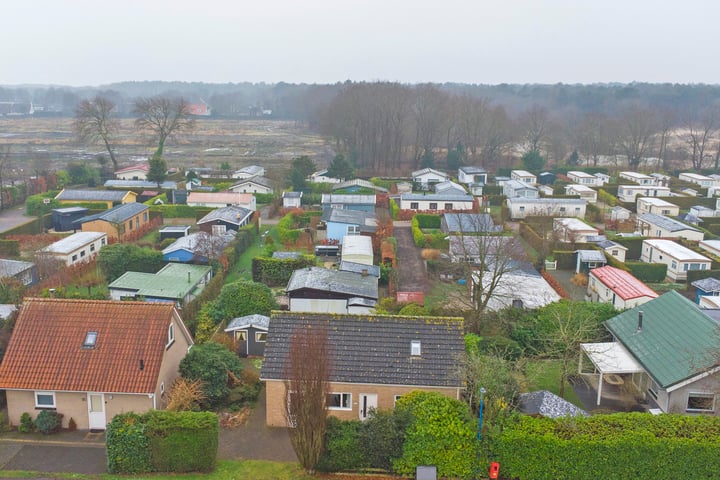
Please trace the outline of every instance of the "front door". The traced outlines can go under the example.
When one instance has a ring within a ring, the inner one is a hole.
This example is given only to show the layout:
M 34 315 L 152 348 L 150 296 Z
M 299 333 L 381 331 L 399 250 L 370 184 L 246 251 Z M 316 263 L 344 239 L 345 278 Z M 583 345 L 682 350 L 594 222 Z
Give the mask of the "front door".
M 100 393 L 88 393 L 88 400 L 89 428 L 91 430 L 106 430 L 106 419 L 104 405 L 104 394 Z
M 372 409 L 377 409 L 378 402 L 377 401 L 377 394 L 360 394 L 359 399 L 360 400 L 359 407 L 359 416 L 360 420 L 366 420 L 370 415 Z
M 240 330 L 235 332 L 235 338 L 237 342 L 237 352 L 239 356 L 244 357 L 248 356 L 248 330 Z

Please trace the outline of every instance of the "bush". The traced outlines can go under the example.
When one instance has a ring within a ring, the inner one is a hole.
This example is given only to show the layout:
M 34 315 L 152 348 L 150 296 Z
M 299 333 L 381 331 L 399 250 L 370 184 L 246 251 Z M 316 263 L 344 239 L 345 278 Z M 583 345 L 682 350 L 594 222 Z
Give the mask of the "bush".
M 393 462 L 402 456 L 406 430 L 412 418 L 407 410 L 399 410 L 397 411 L 375 411 L 367 421 L 362 424 L 359 433 L 359 441 L 365 458 L 370 466 L 388 471 L 392 470 Z
M 437 465 L 439 477 L 471 478 L 474 472 L 474 464 L 477 453 L 476 427 L 466 404 L 437 393 L 416 391 L 401 397 L 396 406 L 400 413 L 410 415 L 412 419 L 406 431 L 402 457 L 393 462 L 394 471 L 401 475 L 412 475 L 417 465 Z
M 519 343 L 512 339 L 502 336 L 486 336 L 481 339 L 479 343 L 479 353 L 493 355 L 509 360 L 517 360 L 522 356 L 523 350 Z
M 32 433 L 35 429 L 35 425 L 32 418 L 28 412 L 21 413 L 20 423 L 17 430 L 21 433 Z
M 293 258 L 283 259 L 268 257 L 257 257 L 252 259 L 252 275 L 254 281 L 270 286 L 286 286 L 293 272 L 306 267 L 315 265 L 315 257 L 312 255 L 303 255 L 299 258 Z
M 209 472 L 214 468 L 218 449 L 218 418 L 213 412 L 174 412 L 153 410 L 142 416 L 147 423 L 151 454 L 154 470 L 164 472 Z
M 153 467 L 150 449 L 150 442 L 146 432 L 147 427 L 140 415 L 131 412 L 117 415 L 108 424 L 106 435 L 106 453 L 109 473 L 122 474 L 133 474 L 144 473 L 152 471 Z
M 642 480 L 652 480 L 660 478 L 715 478 L 720 468 L 720 457 L 716 454 L 720 446 L 720 426 L 715 417 L 675 415 L 670 414 L 654 416 L 640 413 L 554 419 L 519 416 L 514 423 L 505 425 L 502 432 L 493 443 L 492 457 L 503 465 L 503 477 L 539 480 L 588 480 L 600 478 L 620 478 Z
M 631 262 L 629 261 L 624 263 L 630 270 L 631 274 L 641 281 L 649 283 L 659 283 L 664 281 L 667 274 L 667 264 L 660 264 L 640 262 Z
M 125 243 L 117 243 L 112 245 L 107 245 L 101 249 L 98 255 L 97 264 L 106 276 L 108 282 L 112 282 L 128 271 L 151 273 L 155 273 L 161 269 L 165 264 L 161 251 Z
M 327 420 L 327 426 L 324 443 L 324 450 L 316 466 L 317 470 L 326 472 L 349 471 L 357 470 L 368 467 L 369 463 L 365 457 L 358 433 L 361 426 L 361 421 L 342 421 L 330 415 Z
M 61 427 L 62 415 L 50 410 L 42 410 L 35 419 L 34 424 L 38 431 L 44 434 L 54 433 L 60 430 Z
M 194 346 L 181 362 L 179 369 L 182 377 L 189 380 L 199 380 L 203 382 L 203 392 L 210 406 L 215 406 L 222 402 L 230 394 L 229 381 L 241 375 L 242 365 L 238 357 L 223 346 L 213 342 Z

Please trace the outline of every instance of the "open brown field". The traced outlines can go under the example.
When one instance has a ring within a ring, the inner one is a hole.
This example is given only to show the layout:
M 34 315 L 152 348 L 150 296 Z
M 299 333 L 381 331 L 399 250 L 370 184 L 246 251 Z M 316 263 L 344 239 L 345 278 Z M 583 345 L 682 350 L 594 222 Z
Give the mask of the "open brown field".
M 194 132 L 183 134 L 166 142 L 164 156 L 170 167 L 186 168 L 192 166 L 217 167 L 223 162 L 229 162 L 233 169 L 252 164 L 265 165 L 269 175 L 281 168 L 286 168 L 294 157 L 305 155 L 311 156 L 320 167 L 335 156 L 324 140 L 304 126 L 291 121 L 265 120 L 204 119 L 199 117 Z M 12 157 L 16 165 L 22 165 L 38 155 L 48 156 L 57 168 L 61 168 L 74 159 L 94 161 L 95 155 L 108 153 L 99 145 L 87 146 L 79 142 L 72 131 L 72 118 L 1 118 L 0 123 L 0 147 L 10 144 Z M 144 159 L 154 151 L 153 139 L 147 134 L 136 130 L 132 119 L 124 119 L 114 147 L 120 164 L 127 164 Z

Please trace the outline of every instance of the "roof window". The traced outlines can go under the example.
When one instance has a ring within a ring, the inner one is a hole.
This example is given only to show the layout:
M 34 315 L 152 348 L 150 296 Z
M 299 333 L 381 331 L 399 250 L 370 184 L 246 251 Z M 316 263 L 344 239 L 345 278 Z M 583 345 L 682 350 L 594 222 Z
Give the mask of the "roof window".
M 85 339 L 83 343 L 82 348 L 87 349 L 93 349 L 95 346 L 98 334 L 98 332 L 96 331 L 89 331 L 86 335 Z
M 411 356 L 420 356 L 421 354 L 421 342 L 419 341 L 411 341 Z

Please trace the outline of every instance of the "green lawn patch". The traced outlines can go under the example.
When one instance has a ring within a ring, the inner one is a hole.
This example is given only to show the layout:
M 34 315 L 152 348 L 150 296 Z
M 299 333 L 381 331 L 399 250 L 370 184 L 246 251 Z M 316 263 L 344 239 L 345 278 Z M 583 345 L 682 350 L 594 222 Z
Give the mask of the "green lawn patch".
M 429 294 L 425 295 L 425 307 L 429 310 L 437 306 L 447 308 L 452 306 L 460 310 L 464 310 L 469 308 L 469 294 L 467 285 L 459 285 L 457 281 L 449 282 L 439 282 L 435 282 Z M 466 300 L 464 304 L 460 300 L 462 299 Z
M 559 395 L 560 376 L 561 366 L 559 360 L 528 360 L 526 371 L 526 376 L 528 387 L 528 391 L 543 390 L 547 390 Z M 582 408 L 582 403 L 569 383 L 566 383 L 564 398 L 578 407 Z

